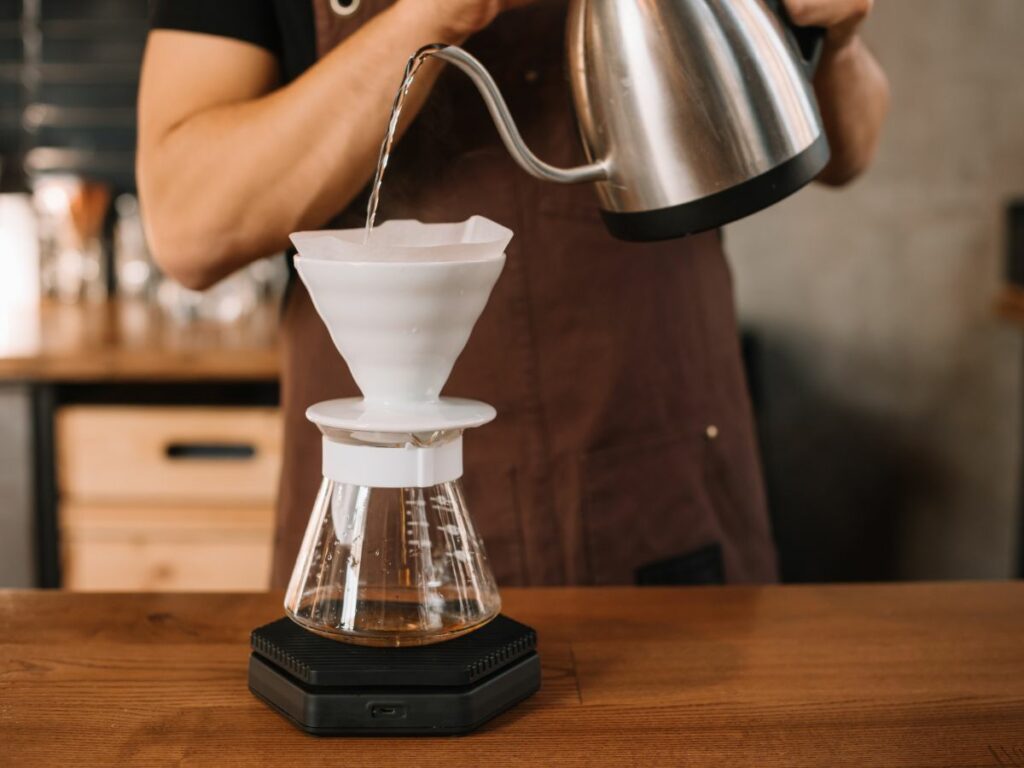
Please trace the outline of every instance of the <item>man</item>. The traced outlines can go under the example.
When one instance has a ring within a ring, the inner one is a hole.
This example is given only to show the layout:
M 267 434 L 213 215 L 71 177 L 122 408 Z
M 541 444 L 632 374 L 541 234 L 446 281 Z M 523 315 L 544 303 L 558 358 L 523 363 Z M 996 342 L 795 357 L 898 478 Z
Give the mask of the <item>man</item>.
M 776 570 L 740 357 L 729 274 L 717 232 L 651 245 L 612 241 L 600 221 L 591 188 L 544 185 L 521 172 L 508 157 L 475 90 L 463 74 L 426 65 L 404 111 L 402 132 L 383 191 L 382 217 L 451 222 L 482 213 L 516 232 L 502 278 L 445 391 L 488 401 L 497 407 L 499 420 L 467 437 L 465 485 L 473 514 L 501 584 L 763 581 L 775 578 Z M 530 146 L 546 161 L 567 167 L 582 160 L 563 71 L 564 1 L 557 0 L 168 0 L 158 3 L 144 62 L 140 95 L 139 179 L 151 245 L 162 268 L 189 287 L 203 288 L 252 260 L 285 248 L 289 232 L 326 226 L 361 226 L 365 192 L 406 57 L 429 41 L 465 44 L 495 75 Z M 311 402 L 358 393 L 300 283 L 293 280 L 283 315 L 285 444 L 274 582 L 286 581 L 319 481 L 319 433 L 301 415 Z M 827 43 L 815 84 L 833 154 L 820 180 L 842 184 L 864 169 L 874 153 L 889 98 L 885 76 L 856 33 L 871 0 L 785 0 L 794 23 L 827 27 Z

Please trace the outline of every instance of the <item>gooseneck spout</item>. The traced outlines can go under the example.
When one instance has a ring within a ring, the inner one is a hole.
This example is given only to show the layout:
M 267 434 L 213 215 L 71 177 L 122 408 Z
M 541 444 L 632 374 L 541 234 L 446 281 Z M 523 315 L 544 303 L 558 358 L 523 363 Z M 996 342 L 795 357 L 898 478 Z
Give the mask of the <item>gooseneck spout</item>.
M 589 164 L 567 169 L 555 167 L 541 160 L 528 148 L 519 131 L 504 99 L 495 81 L 480 61 L 460 47 L 449 45 L 432 50 L 433 56 L 456 66 L 470 78 L 480 92 L 504 143 L 511 156 L 526 172 L 539 179 L 558 183 L 569 184 L 604 180 L 608 178 L 608 161 L 602 160 Z

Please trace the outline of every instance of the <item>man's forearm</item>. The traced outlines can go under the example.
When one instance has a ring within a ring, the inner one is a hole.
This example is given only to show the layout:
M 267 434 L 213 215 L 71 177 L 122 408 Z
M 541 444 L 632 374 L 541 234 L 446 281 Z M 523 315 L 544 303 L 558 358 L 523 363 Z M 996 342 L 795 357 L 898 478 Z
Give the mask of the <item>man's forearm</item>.
M 208 109 L 199 96 L 195 112 L 174 120 L 155 120 L 140 127 L 140 183 L 154 249 L 161 263 L 186 284 L 202 288 L 257 257 L 284 248 L 288 231 L 319 226 L 357 194 L 372 172 L 391 104 L 406 58 L 421 45 L 451 33 L 437 17 L 423 12 L 427 5 L 414 0 L 397 4 L 374 19 L 290 85 L 263 96 L 233 102 L 223 99 L 211 84 Z M 403 125 L 408 123 L 424 99 L 435 70 L 425 66 L 403 114 Z M 177 98 L 177 93 L 159 93 L 175 86 L 163 81 L 153 86 L 152 100 Z M 192 72 L 191 81 L 202 86 L 202 76 Z M 225 73 L 209 72 L 211 79 Z
M 844 184 L 861 173 L 870 164 L 878 145 L 889 102 L 889 85 L 884 71 L 859 37 L 855 37 L 838 50 L 826 49 L 814 82 L 824 125 L 832 151 L 831 160 L 819 177 L 819 181 L 833 185 Z

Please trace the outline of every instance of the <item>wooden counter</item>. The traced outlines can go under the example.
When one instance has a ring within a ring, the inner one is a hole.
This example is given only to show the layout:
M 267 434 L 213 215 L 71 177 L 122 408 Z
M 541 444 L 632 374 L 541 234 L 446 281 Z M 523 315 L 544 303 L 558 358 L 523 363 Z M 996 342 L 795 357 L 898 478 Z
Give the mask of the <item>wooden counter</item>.
M 232 325 L 203 321 L 183 325 L 175 323 L 154 305 L 137 301 L 67 304 L 46 300 L 37 307 L 17 310 L 0 306 L 0 380 L 48 381 L 227 380 L 276 380 L 279 364 L 277 347 L 278 305 L 262 304 L 255 313 Z
M 506 612 L 539 630 L 544 679 L 541 692 L 472 735 L 460 738 L 332 739 L 303 735 L 251 695 L 245 685 L 249 629 L 280 616 L 281 595 L 72 595 L 53 592 L 0 592 L 0 741 L 4 766 L 74 765 L 305 766 L 639 766 L 1000 766 L 1024 764 L 1024 583 L 930 585 L 671 589 L 504 590 Z

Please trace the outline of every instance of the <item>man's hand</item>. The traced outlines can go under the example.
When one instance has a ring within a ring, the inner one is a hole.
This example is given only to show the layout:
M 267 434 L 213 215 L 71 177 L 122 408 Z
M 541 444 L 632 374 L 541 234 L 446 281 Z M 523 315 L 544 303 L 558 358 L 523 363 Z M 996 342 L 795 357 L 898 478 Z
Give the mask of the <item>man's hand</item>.
M 827 31 L 827 45 L 833 51 L 845 47 L 854 39 L 861 24 L 872 10 L 874 0 L 784 0 L 787 9 L 791 19 L 797 26 L 813 26 L 824 27 Z
M 488 26 L 502 11 L 528 4 L 534 0 L 429 0 L 433 5 L 438 18 L 449 31 L 448 39 L 441 42 L 460 43 L 466 38 Z M 407 0 L 405 1 L 421 3 L 426 0 Z
M 853 179 L 865 170 L 873 158 L 877 148 L 889 101 L 889 85 L 884 72 L 858 35 L 859 27 L 872 10 L 874 0 L 784 0 L 788 12 L 794 23 L 800 26 L 819 26 L 827 29 L 826 46 L 814 83 L 824 125 L 832 150 L 832 158 L 818 180 L 831 185 L 841 185 Z

